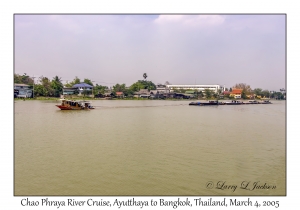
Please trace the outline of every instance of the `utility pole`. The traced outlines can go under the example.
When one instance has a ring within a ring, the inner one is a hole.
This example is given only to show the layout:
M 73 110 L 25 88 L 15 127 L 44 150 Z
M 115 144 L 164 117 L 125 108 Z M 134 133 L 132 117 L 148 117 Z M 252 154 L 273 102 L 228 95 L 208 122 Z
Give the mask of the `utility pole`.
M 34 98 L 34 86 L 35 80 L 34 82 L 35 77 L 33 75 L 32 79 L 33 77 L 33 85 L 32 98 Z
M 94 90 L 94 86 L 93 84 L 92 90 L 92 94 L 94 97 L 95 99 Z M 93 83 L 97 81 L 91 81 Z

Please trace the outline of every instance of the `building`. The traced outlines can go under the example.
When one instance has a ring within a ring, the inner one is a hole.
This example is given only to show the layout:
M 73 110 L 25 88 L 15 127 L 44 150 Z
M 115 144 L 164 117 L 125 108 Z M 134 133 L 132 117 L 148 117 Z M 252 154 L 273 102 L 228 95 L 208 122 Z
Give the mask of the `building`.
M 33 96 L 33 89 L 31 89 L 29 85 L 23 84 L 14 84 L 14 97 L 27 98 L 32 98 Z
M 116 92 L 116 96 L 120 98 L 123 98 L 124 97 L 124 93 L 122 92 Z
M 64 87 L 63 90 L 63 95 L 72 95 L 76 93 L 76 90 L 78 93 L 77 89 L 79 88 L 70 88 Z
M 139 91 L 134 93 L 135 97 L 148 98 L 150 97 L 150 91 L 147 90 L 149 89 L 140 89 Z
M 79 92 L 79 96 L 80 95 L 84 94 L 84 92 L 88 93 L 88 92 L 92 94 L 93 94 L 93 86 L 85 83 L 78 83 L 80 84 L 76 84 L 71 87 L 73 88 L 77 88 Z
M 208 89 L 216 93 L 218 93 L 218 91 L 224 89 L 225 87 L 226 86 L 221 87 L 220 85 L 167 85 L 165 86 L 171 90 L 169 91 L 173 91 L 175 89 L 184 89 L 197 90 L 198 92 L 201 91 L 203 92 L 205 89 Z
M 157 86 L 156 84 L 156 89 L 159 93 L 163 94 L 164 93 L 170 93 L 170 89 L 165 85 L 158 84 Z
M 230 97 L 234 97 L 236 99 L 240 99 L 241 97 L 241 96 L 243 89 L 232 89 L 232 92 L 230 92 Z

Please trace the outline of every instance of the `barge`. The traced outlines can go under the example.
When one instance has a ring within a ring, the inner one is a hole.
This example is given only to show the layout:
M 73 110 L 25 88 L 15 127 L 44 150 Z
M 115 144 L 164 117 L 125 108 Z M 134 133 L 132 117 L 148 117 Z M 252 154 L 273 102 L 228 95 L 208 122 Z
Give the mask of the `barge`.
M 269 100 L 265 100 L 261 102 L 259 102 L 255 100 L 250 100 L 249 102 L 245 102 L 236 100 L 234 100 L 227 102 L 220 102 L 216 100 L 215 101 L 201 102 L 192 102 L 188 104 L 190 105 L 199 106 L 203 106 L 220 105 L 240 105 L 257 104 L 272 104 Z
M 188 104 L 191 105 L 200 106 L 215 105 L 222 105 L 217 102 L 219 101 L 209 101 L 207 102 L 192 102 Z

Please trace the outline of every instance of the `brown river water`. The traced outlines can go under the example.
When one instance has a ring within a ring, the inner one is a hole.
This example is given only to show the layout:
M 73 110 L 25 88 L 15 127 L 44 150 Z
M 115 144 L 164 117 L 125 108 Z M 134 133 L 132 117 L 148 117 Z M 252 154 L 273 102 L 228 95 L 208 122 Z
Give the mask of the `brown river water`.
M 286 195 L 286 101 L 273 101 L 273 104 L 265 104 L 230 106 L 188 106 L 189 101 L 113 100 L 96 100 L 91 103 L 97 108 L 89 111 L 61 111 L 55 106 L 58 102 L 30 100 L 24 101 L 19 100 L 14 102 L 14 195 L 69 195 L 94 195 L 98 196 L 105 195 L 175 195 L 179 196 L 208 195 Z

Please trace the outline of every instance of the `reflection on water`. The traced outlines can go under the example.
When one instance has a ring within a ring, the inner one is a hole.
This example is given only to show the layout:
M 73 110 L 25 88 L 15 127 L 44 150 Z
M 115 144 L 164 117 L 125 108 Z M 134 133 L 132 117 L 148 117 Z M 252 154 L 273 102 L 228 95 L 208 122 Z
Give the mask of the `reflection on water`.
M 188 106 L 189 102 L 181 101 L 119 101 L 100 100 L 92 103 L 97 109 L 88 111 L 60 111 L 54 103 L 37 101 L 16 101 L 15 106 L 15 195 L 285 195 L 285 172 L 286 166 L 285 151 L 285 102 L 277 101 L 270 105 L 213 106 L 209 107 Z M 276 189 L 259 189 L 249 190 L 239 188 L 245 180 L 248 184 L 248 188 L 253 187 L 255 182 L 259 185 L 276 186 Z M 228 185 L 238 185 L 236 190 L 229 189 Z

